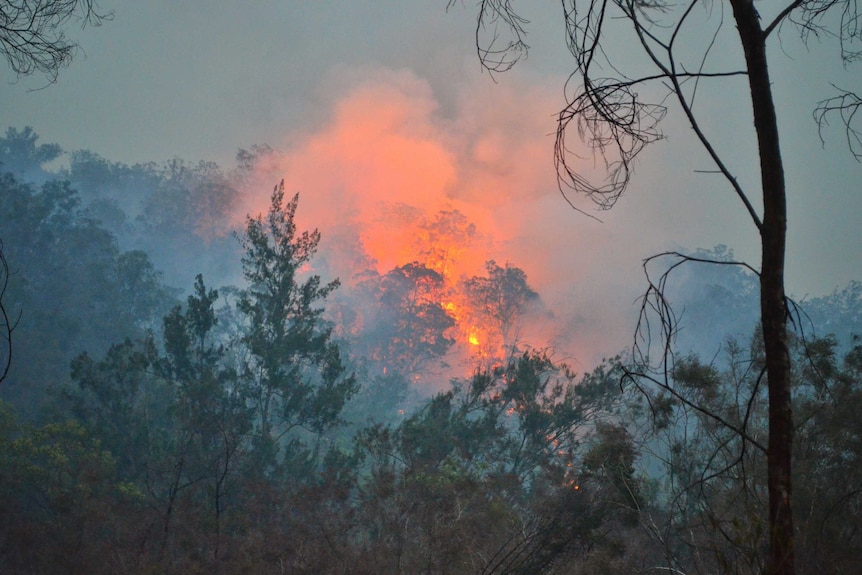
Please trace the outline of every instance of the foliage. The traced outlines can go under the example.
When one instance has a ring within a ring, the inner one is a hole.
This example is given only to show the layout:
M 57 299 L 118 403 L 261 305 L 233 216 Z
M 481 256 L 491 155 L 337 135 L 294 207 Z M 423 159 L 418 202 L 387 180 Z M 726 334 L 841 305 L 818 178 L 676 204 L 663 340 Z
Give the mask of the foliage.
M 442 304 L 445 288 L 443 275 L 417 262 L 413 262 L 393 269 L 381 277 L 375 273 L 366 275 L 359 288 L 361 292 L 367 293 L 369 301 L 362 318 L 364 328 L 355 338 L 355 352 L 377 363 L 385 374 L 391 373 L 412 376 L 426 369 L 433 360 L 442 360 L 454 342 L 449 332 L 456 322 Z
M 111 542 L 123 538 L 117 519 L 135 513 L 140 495 L 134 485 L 117 480 L 115 458 L 77 422 L 69 421 L 48 424 L 40 427 L 22 427 L 15 423 L 7 407 L 0 402 L 0 517 L 0 564 L 5 572 L 13 573 L 42 572 L 74 572 L 107 573 L 103 556 L 111 550 Z
M 336 280 L 322 285 L 320 276 L 311 274 L 300 283 L 300 276 L 315 254 L 320 235 L 317 231 L 297 233 L 294 217 L 298 204 L 298 194 L 285 204 L 283 182 L 273 190 L 271 205 L 267 215 L 247 219 L 245 232 L 240 238 L 245 254 L 242 260 L 244 273 L 250 287 L 241 292 L 238 307 L 247 322 L 242 340 L 249 353 L 241 368 L 245 391 L 257 410 L 258 438 L 261 448 L 270 451 L 265 465 L 274 464 L 278 438 L 298 428 L 319 436 L 336 426 L 343 406 L 355 391 L 355 376 L 347 374 L 337 345 L 331 341 L 332 327 L 323 318 L 322 302 L 340 283 Z
M 493 259 L 486 263 L 487 277 L 476 276 L 463 280 L 462 289 L 476 311 L 476 321 L 483 325 L 493 326 L 493 332 L 499 334 L 501 348 L 508 352 L 517 353 L 516 345 L 518 340 L 522 317 L 527 313 L 530 305 L 538 301 L 539 295 L 528 285 L 526 274 L 520 269 L 511 265 L 507 262 L 504 267 L 499 266 Z
M 844 0 L 794 1 L 767 9 L 748 0 L 729 0 L 735 33 L 727 44 L 725 12 L 712 10 L 709 2 L 686 3 L 592 0 L 564 0 L 561 15 L 573 70 L 566 84 L 566 104 L 558 116 L 555 161 L 560 188 L 589 198 L 599 209 L 611 209 L 630 186 L 636 158 L 649 145 L 664 138 L 659 126 L 673 102 L 692 130 L 696 141 L 705 152 L 760 237 L 761 257 L 758 275 L 761 324 L 769 400 L 768 510 L 770 559 L 765 569 L 767 573 L 789 575 L 796 573 L 792 494 L 794 428 L 787 304 L 784 281 L 787 246 L 787 194 L 775 96 L 769 70 L 769 46 L 786 25 L 797 28 L 804 43 L 811 37 L 837 39 L 838 53 L 845 64 L 858 60 L 860 31 L 858 4 Z M 709 137 L 696 96 L 703 83 L 725 82 L 735 76 L 746 78 L 745 95 L 751 106 L 759 183 L 753 190 L 745 185 L 720 150 L 719 143 Z M 517 13 L 508 0 L 488 0 L 479 4 L 475 39 L 481 63 L 491 73 L 509 70 L 527 54 L 525 19 Z M 658 359 L 649 357 L 650 329 L 641 315 L 633 351 L 634 359 L 662 377 L 667 375 L 677 318 L 666 297 L 666 271 L 656 283 L 651 280 L 642 301 L 644 313 L 651 308 L 659 314 L 662 347 Z M 858 158 L 860 133 L 855 123 L 862 99 L 854 93 L 837 88 L 838 96 L 823 99 L 813 115 L 822 129 L 830 116 L 840 118 L 851 153 Z M 596 179 L 583 170 L 578 151 L 584 147 L 593 153 L 605 172 Z M 615 49 L 628 39 L 640 57 Z M 643 95 L 648 85 L 665 92 L 651 99 Z M 729 60 L 709 57 L 716 48 L 733 55 Z M 574 133 L 584 146 L 573 146 L 566 140 Z M 759 210 L 751 199 L 757 195 L 762 199 Z
M 39 137 L 31 127 L 27 126 L 22 131 L 12 127 L 7 128 L 5 135 L 0 141 L 0 171 L 14 173 L 18 178 L 28 181 L 43 181 L 45 177 L 44 166 L 60 157 L 62 150 L 58 144 L 37 144 Z
M 248 219 L 239 237 L 246 285 L 213 289 L 197 274 L 187 297 L 177 305 L 145 250 L 133 245 L 135 233 L 195 238 L 185 182 L 222 173 L 203 165 L 125 166 L 80 153 L 67 173 L 75 183 L 28 184 L 8 173 L 0 182 L 0 208 L 10 282 L 0 301 L 21 322 L 15 332 L 15 368 L 0 390 L 17 401 L 0 406 L 0 571 L 14 575 L 37 572 L 138 573 L 406 573 L 564 574 L 674 571 L 684 573 L 760 573 L 766 564 L 766 393 L 763 338 L 755 336 L 747 346 L 730 337 L 722 348 L 672 354 L 666 374 L 634 373 L 617 357 L 578 377 L 542 351 L 515 351 L 507 360 L 446 383 L 432 369 L 451 346 L 453 317 L 440 268 L 416 263 L 366 277 L 354 317 L 377 322 L 378 327 L 335 325 L 325 309 L 339 285 L 317 276 L 318 231 L 299 233 L 294 222 L 299 197 L 285 201 L 282 185 L 275 188 L 268 213 Z M 858 571 L 862 433 L 858 424 L 862 352 L 852 333 L 860 311 L 856 283 L 839 292 L 804 303 L 812 324 L 791 341 L 796 430 L 794 484 L 797 562 L 801 570 L 840 574 Z M 685 303 L 684 324 L 722 331 L 749 308 L 738 299 L 754 295 L 756 280 L 736 266 L 737 274 L 692 267 L 672 296 Z M 538 299 L 519 268 L 487 262 L 487 275 L 463 279 L 459 286 L 488 323 L 517 340 L 517 325 Z M 115 221 L 127 224 L 126 252 L 91 208 L 129 190 Z M 146 209 L 171 181 L 186 211 L 160 219 Z M 731 253 L 721 247 L 674 256 L 732 263 Z M 455 214 L 426 229 L 438 233 L 471 232 Z M 20 156 L 39 155 L 35 137 L 16 133 L 10 139 L 25 141 Z M 442 392 L 420 402 L 412 376 Z M 64 390 L 60 395 L 43 393 L 49 383 Z M 15 393 L 31 382 L 28 399 Z M 640 385 L 642 395 L 620 379 Z M 36 423 L 41 409 L 51 418 Z
M 541 572 L 571 550 L 569 546 L 574 541 L 586 542 L 599 535 L 594 530 L 600 510 L 610 518 L 616 512 L 594 500 L 588 489 L 580 490 L 581 470 L 589 474 L 585 458 L 595 425 L 604 418 L 616 418 L 621 408 L 616 382 L 618 376 L 613 366 L 597 370 L 576 382 L 574 375 L 542 353 L 531 352 L 511 361 L 505 368 L 480 372 L 446 392 L 436 395 L 422 409 L 395 427 L 374 426 L 361 435 L 358 443 L 366 449 L 371 463 L 369 480 L 362 485 L 362 513 L 371 515 L 372 553 L 387 558 L 381 567 L 388 572 L 414 572 L 426 564 L 439 571 L 448 566 L 456 572 Z
M 142 203 L 139 223 L 150 233 L 179 237 L 195 235 L 207 241 L 223 236 L 228 227 L 226 219 L 236 204 L 238 193 L 229 183 L 217 165 L 211 162 L 201 162 L 196 165 L 189 165 L 181 160 L 175 159 L 166 163 L 157 173 L 156 186 Z
M 22 405 L 38 403 L 37 397 L 48 387 L 66 381 L 68 363 L 82 348 L 100 354 L 114 341 L 142 335 L 172 303 L 173 293 L 162 285 L 162 277 L 142 251 L 121 252 L 113 236 L 80 207 L 80 195 L 65 182 L 49 181 L 38 188 L 22 183 L 9 173 L 0 176 L 0 225 L 3 229 L 4 253 L 14 278 L 4 295 L 4 302 L 15 317 L 20 312 L 16 337 L 16 362 L 9 375 L 7 397 Z
M 654 440 L 649 444 L 655 463 L 662 468 L 661 509 L 651 512 L 652 537 L 665 548 L 674 568 L 687 572 L 761 573 L 767 563 L 768 528 L 764 520 L 767 502 L 765 438 L 768 418 L 762 345 L 756 338 L 749 350 L 731 341 L 721 359 L 708 365 L 693 355 L 679 360 L 673 369 L 673 386 L 650 388 L 652 406 L 662 406 Z M 858 345 L 840 362 L 835 339 L 795 340 L 793 386 L 797 435 L 794 452 L 795 513 L 797 530 L 797 558 L 801 570 L 851 574 L 862 547 L 856 524 L 860 479 L 854 472 L 862 447 L 860 432 L 849 413 L 858 407 L 860 379 Z

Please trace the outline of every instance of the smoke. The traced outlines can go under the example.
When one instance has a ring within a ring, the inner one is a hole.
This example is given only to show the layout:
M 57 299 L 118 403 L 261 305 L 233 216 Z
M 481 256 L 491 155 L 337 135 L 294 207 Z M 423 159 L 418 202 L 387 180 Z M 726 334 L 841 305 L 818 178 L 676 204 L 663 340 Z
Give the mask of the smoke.
M 374 69 L 335 84 L 329 110 L 314 126 L 284 134 L 284 141 L 273 143 L 275 151 L 259 156 L 241 186 L 244 198 L 238 217 L 266 212 L 273 184 L 284 179 L 286 194 L 300 193 L 297 221 L 300 229 L 318 228 L 322 234 L 318 270 L 325 269 L 328 277 L 339 276 L 349 292 L 353 276 L 371 267 L 381 275 L 397 266 L 438 255 L 435 267 L 452 281 L 485 273 L 485 261 L 492 260 L 521 268 L 544 303 L 544 311 L 525 324 L 523 339 L 534 347 L 553 347 L 556 355 L 586 369 L 601 356 L 618 352 L 624 344 L 621 328 L 630 329 L 630 323 L 602 317 L 607 304 L 586 286 L 605 280 L 598 268 L 594 242 L 607 234 L 599 224 L 571 210 L 559 195 L 553 164 L 555 116 L 560 107 L 559 80 L 530 83 L 525 77 L 508 77 L 506 84 L 494 84 L 483 77 L 468 85 L 448 88 L 446 105 L 441 105 L 428 81 L 407 70 Z

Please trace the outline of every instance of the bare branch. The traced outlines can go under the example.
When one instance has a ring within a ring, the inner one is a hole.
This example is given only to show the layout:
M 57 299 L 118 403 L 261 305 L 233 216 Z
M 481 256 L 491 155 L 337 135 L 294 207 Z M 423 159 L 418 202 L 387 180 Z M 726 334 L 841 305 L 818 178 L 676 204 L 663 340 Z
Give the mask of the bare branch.
M 862 39 L 862 20 L 859 15 L 858 0 L 797 0 L 781 12 L 764 31 L 764 38 L 777 27 L 787 20 L 798 28 L 802 40 L 807 43 L 810 39 L 833 38 L 838 39 L 842 60 L 846 65 L 862 58 L 862 48 L 859 44 Z M 837 24 L 832 18 L 837 10 Z
M 772 31 L 781 25 L 790 14 L 794 10 L 802 4 L 804 0 L 795 0 L 782 10 L 764 30 L 763 33 L 764 38 L 768 37 Z
M 688 407 L 716 421 L 765 452 L 765 446 L 749 435 L 746 430 L 753 401 L 753 394 L 749 399 L 748 404 L 741 428 L 706 408 L 691 401 L 676 390 L 672 384 L 674 355 L 673 345 L 678 329 L 679 318 L 665 295 L 669 279 L 675 270 L 687 263 L 701 263 L 742 267 L 759 276 L 759 272 L 746 262 L 711 259 L 688 255 L 673 251 L 658 254 L 644 260 L 643 267 L 648 286 L 647 290 L 640 299 L 641 304 L 632 351 L 632 358 L 636 367 L 628 368 L 625 376 L 628 380 L 633 381 L 639 390 L 645 391 L 636 379 L 642 378 L 652 382 Z M 654 280 L 649 269 L 650 264 L 657 260 L 669 257 L 675 260 Z M 650 353 L 656 336 L 660 343 L 659 361 L 657 365 L 653 364 L 650 358 Z M 654 337 L 652 314 L 657 318 L 658 328 Z
M 12 348 L 12 334 L 16 327 L 20 318 L 20 312 L 14 321 L 10 318 L 8 310 L 3 300 L 8 286 L 9 274 L 8 262 L 3 251 L 2 241 L 0 241 L 0 323 L 0 337 L 5 340 L 2 344 L 3 349 L 2 366 L 0 369 L 0 383 L 7 378 L 11 366 L 13 346 Z
M 67 38 L 63 29 L 70 21 L 78 22 L 83 27 L 88 25 L 96 26 L 111 18 L 111 13 L 100 13 L 96 0 L 7 0 L 0 3 L 0 52 L 6 59 L 13 71 L 20 77 L 38 72 L 44 74 L 52 82 L 56 81 L 60 69 L 69 65 L 78 48 L 78 44 Z
M 632 173 L 632 162 L 646 145 L 663 138 L 657 127 L 666 112 L 665 106 L 642 103 L 632 88 L 632 83 L 603 78 L 598 80 L 585 79 L 583 89 L 571 99 L 570 104 L 559 114 L 557 134 L 555 145 L 555 163 L 561 188 L 566 188 L 587 196 L 601 209 L 611 209 L 627 187 Z M 567 146 L 566 138 L 571 121 L 575 121 L 579 139 L 604 160 L 607 176 L 603 183 L 593 183 L 580 174 L 580 169 L 571 164 L 570 157 L 580 157 Z
M 791 575 L 794 571 L 793 516 L 790 496 L 794 424 L 790 386 L 791 364 L 787 342 L 787 320 L 792 317 L 784 286 L 787 222 L 786 188 L 774 95 L 767 67 L 767 38 L 787 21 L 798 27 L 802 42 L 821 37 L 838 38 L 844 64 L 862 58 L 862 23 L 857 0 L 784 0 L 764 30 L 758 8 L 752 0 L 731 0 L 730 5 L 744 60 L 742 71 L 710 75 L 704 65 L 724 23 L 724 4 L 703 0 L 683 0 L 682 4 L 664 0 L 562 0 L 567 45 L 574 59 L 573 70 L 566 84 L 566 107 L 559 113 L 555 155 L 558 183 L 564 196 L 567 188 L 587 196 L 601 209 L 610 209 L 629 186 L 636 157 L 648 144 L 663 138 L 657 124 L 666 116 L 666 98 L 675 95 L 697 137 L 744 206 L 761 236 L 762 274 L 742 262 L 713 262 L 728 265 L 742 265 L 759 276 L 765 371 L 758 376 L 768 384 L 769 446 L 767 466 L 769 544 L 768 573 Z M 664 294 L 670 272 L 693 258 L 672 252 L 645 260 L 648 289 L 640 301 L 641 308 L 632 350 L 636 372 L 629 373 L 635 384 L 653 382 L 705 418 L 710 418 L 764 452 L 764 445 L 748 434 L 749 417 L 755 406 L 754 394 L 749 397 L 742 423 L 735 412 L 728 419 L 692 401 L 673 387 L 673 345 L 678 319 Z M 701 78 L 746 74 L 758 146 L 763 206 L 759 214 L 702 129 L 693 108 Z M 853 125 L 862 100 L 856 93 L 842 91 L 838 96 L 822 101 L 814 117 L 822 129 L 828 116 L 837 111 L 844 124 L 847 141 L 854 157 L 862 160 L 862 132 Z M 567 143 L 568 129 L 573 127 L 591 154 L 604 163 L 605 176 L 594 183 L 574 161 L 578 148 Z M 646 55 L 657 73 L 645 72 L 628 52 L 616 55 L 623 24 L 632 26 L 640 44 L 639 54 Z M 509 2 L 483 1 L 479 22 L 511 22 Z M 674 51 L 675 42 L 694 38 L 702 43 L 692 68 Z M 703 7 L 710 22 L 716 22 L 709 12 L 719 5 L 720 17 L 708 37 L 694 20 L 695 6 Z M 642 100 L 635 89 L 648 82 L 664 86 L 668 91 L 651 102 Z M 652 259 L 668 255 L 679 258 L 654 280 L 647 268 Z M 511 32 L 517 40 L 523 38 L 523 21 L 516 21 Z M 659 358 L 649 358 L 650 348 L 660 348 Z M 736 462 L 744 472 L 742 452 Z M 507 70 L 518 59 L 505 60 Z
M 856 93 L 839 88 L 833 84 L 834 88 L 840 93 L 836 96 L 830 97 L 819 102 L 813 113 L 814 119 L 818 126 L 818 133 L 822 144 L 825 145 L 825 140 L 823 136 L 823 129 L 829 125 L 828 116 L 833 116 L 837 114 L 844 127 L 848 149 L 857 161 L 862 161 L 862 129 L 855 127 L 854 123 L 858 120 L 857 114 L 862 106 L 862 98 Z
M 475 31 L 475 43 L 481 65 L 491 73 L 508 71 L 521 60 L 527 57 L 530 47 L 525 43 L 526 34 L 525 26 L 529 22 L 517 14 L 511 6 L 511 0 L 481 0 Z M 457 0 L 449 0 L 447 10 L 455 4 Z
M 657 40 L 644 26 L 638 18 L 640 12 L 631 0 L 626 6 L 626 12 L 633 24 L 642 47 L 657 68 L 662 71 L 692 128 L 701 144 L 743 204 L 756 227 L 761 230 L 762 222 L 747 195 L 720 156 L 710 140 L 704 132 L 693 110 L 694 93 L 690 102 L 683 89 L 683 83 L 693 78 L 695 82 L 695 92 L 700 79 L 704 77 L 715 77 L 715 74 L 705 74 L 703 71 L 706 59 L 714 43 L 723 22 L 722 18 L 712 37 L 707 49 L 702 56 L 697 75 L 684 73 L 677 69 L 676 58 L 673 50 L 675 42 L 682 28 L 697 2 L 692 2 L 685 11 L 674 28 L 669 42 L 665 44 Z M 650 45 L 650 40 L 662 47 L 666 53 L 666 59 L 662 59 Z M 745 75 L 744 70 L 722 74 L 726 76 Z
M 657 314 L 660 325 L 659 333 L 661 338 L 663 357 L 671 352 L 673 342 L 677 329 L 677 317 L 665 296 L 667 283 L 672 273 L 681 266 L 687 263 L 700 263 L 716 265 L 743 267 L 759 277 L 760 272 L 746 262 L 730 260 L 719 260 L 699 257 L 685 254 L 675 251 L 670 251 L 657 254 L 645 259 L 642 264 L 648 287 L 641 299 L 641 307 L 635 333 L 635 339 L 633 347 L 634 359 L 639 362 L 648 362 L 652 338 L 649 316 L 651 312 Z M 656 282 L 653 279 L 648 266 L 652 263 L 663 258 L 672 258 L 676 260 L 663 271 Z
M 692 401 L 676 390 L 669 380 L 661 379 L 642 371 L 627 369 L 624 377 L 635 384 L 638 390 L 645 394 L 647 393 L 640 380 L 647 380 L 668 393 L 685 406 L 716 422 L 725 428 L 752 445 L 765 454 L 769 453 L 767 447 L 750 435 L 744 427 L 737 426 L 714 411 Z

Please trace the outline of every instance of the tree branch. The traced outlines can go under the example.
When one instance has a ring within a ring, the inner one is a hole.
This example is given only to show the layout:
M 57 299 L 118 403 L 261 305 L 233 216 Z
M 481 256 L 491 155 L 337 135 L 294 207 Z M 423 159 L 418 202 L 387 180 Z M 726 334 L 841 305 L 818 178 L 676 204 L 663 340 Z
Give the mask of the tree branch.
M 813 116 L 818 128 L 818 134 L 822 143 L 825 147 L 825 140 L 823 134 L 823 128 L 829 125 L 827 116 L 838 115 L 844 127 L 848 149 L 857 161 L 862 161 L 862 130 L 853 126 L 857 119 L 856 115 L 862 107 L 862 98 L 856 93 L 839 88 L 833 84 L 832 86 L 838 91 L 838 95 L 820 101 L 814 111 Z
M 81 26 L 97 26 L 113 17 L 110 12 L 100 12 L 96 0 L 7 0 L 0 3 L 0 52 L 6 59 L 12 69 L 19 77 L 39 72 L 45 74 L 51 83 L 55 82 L 60 69 L 69 64 L 78 48 L 78 44 L 66 38 L 63 28 L 72 20 L 80 22 Z
M 8 285 L 9 273 L 8 263 L 4 254 L 2 241 L 0 241 L 0 321 L 2 321 L 2 325 L 0 325 L 0 336 L 5 340 L 4 351 L 4 357 L 0 374 L 0 382 L 5 380 L 11 368 L 13 347 L 12 342 L 12 334 L 20 320 L 21 314 L 19 310 L 18 317 L 12 322 L 8 310 L 3 299 L 5 296 Z

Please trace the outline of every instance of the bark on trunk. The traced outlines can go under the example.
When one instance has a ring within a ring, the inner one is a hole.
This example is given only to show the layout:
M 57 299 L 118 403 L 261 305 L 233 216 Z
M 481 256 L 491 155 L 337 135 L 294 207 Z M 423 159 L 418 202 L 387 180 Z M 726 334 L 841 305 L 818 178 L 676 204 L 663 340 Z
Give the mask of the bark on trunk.
M 791 501 L 792 448 L 794 429 L 790 385 L 790 360 L 787 338 L 787 318 L 784 284 L 784 268 L 786 237 L 786 192 L 773 97 L 768 74 L 764 35 L 752 0 L 731 0 L 734 16 L 745 53 L 756 133 L 758 138 L 763 200 L 763 219 L 761 230 L 762 255 L 760 285 L 761 291 L 761 316 L 768 384 L 769 406 L 768 486 L 769 500 L 770 553 L 768 571 L 771 575 L 793 575 L 795 571 L 794 558 L 794 540 Z

